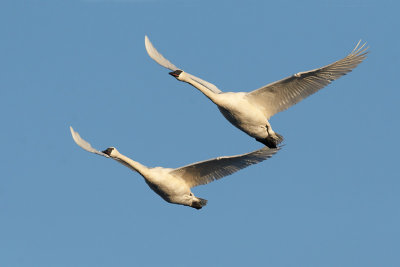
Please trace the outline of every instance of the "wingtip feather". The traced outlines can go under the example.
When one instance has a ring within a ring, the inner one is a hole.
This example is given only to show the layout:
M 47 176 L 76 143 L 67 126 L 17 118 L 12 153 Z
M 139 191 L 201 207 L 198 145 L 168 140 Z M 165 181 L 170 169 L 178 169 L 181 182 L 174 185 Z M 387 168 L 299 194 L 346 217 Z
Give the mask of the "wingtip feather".
M 365 55 L 370 51 L 366 51 L 369 49 L 369 46 L 366 46 L 367 42 L 364 42 L 360 47 L 360 45 L 362 41 L 362 39 L 360 39 L 357 44 L 353 50 L 350 54 L 353 55 Z
M 154 58 L 151 56 L 152 52 L 151 50 L 153 46 L 152 45 L 152 44 L 149 39 L 147 35 L 145 35 L 145 48 L 147 52 L 150 56 L 150 57 Z
M 85 140 L 81 138 L 78 132 L 74 131 L 74 130 L 71 125 L 70 128 L 70 129 L 72 137 L 74 141 L 78 146 L 87 151 L 93 153 L 109 158 L 110 156 L 100 151 L 99 151 L 91 146 L 90 143 Z
M 160 65 L 168 69 L 173 70 L 173 71 L 178 69 L 177 67 L 161 55 L 153 45 L 147 36 L 146 34 L 145 36 L 145 48 L 149 56 L 156 62 Z
M 74 130 L 71 125 L 70 127 L 70 131 L 73 139 L 78 145 L 80 137 L 78 133 L 75 131 Z

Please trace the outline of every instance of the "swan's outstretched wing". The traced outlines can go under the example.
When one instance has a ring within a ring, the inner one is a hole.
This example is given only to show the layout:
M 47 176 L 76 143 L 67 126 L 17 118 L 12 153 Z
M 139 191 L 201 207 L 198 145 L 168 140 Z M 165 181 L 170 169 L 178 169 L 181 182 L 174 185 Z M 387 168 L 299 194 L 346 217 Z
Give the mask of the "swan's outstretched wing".
M 305 72 L 300 72 L 291 76 L 260 88 L 247 94 L 248 99 L 263 109 L 268 118 L 279 112 L 288 108 L 321 89 L 333 81 L 350 72 L 362 62 L 366 58 L 368 46 L 365 49 L 365 43 L 360 46 L 360 40 L 352 52 L 344 58 L 326 66 Z
M 146 34 L 145 39 L 145 47 L 148 54 L 152 59 L 162 66 L 173 71 L 178 70 L 180 69 L 178 68 L 169 61 L 162 56 L 154 47 L 147 36 Z
M 177 67 L 168 60 L 161 55 L 154 47 L 147 36 L 145 36 L 145 47 L 148 54 L 152 59 L 162 66 L 173 71 L 178 70 L 183 70 Z M 200 83 L 206 87 L 211 91 L 215 93 L 220 93 L 221 91 L 214 85 L 197 77 L 186 72 L 185 72 L 190 78 Z
M 94 153 L 108 158 L 111 157 L 106 154 L 97 150 L 90 145 L 90 143 L 89 143 L 80 137 L 79 133 L 74 131 L 74 130 L 70 125 L 70 130 L 73 138 L 77 145 L 89 152 Z
M 236 172 L 251 165 L 259 163 L 269 158 L 279 150 L 280 148 L 271 149 L 267 147 L 264 147 L 260 149 L 246 154 L 231 156 L 226 156 L 195 163 L 175 169 L 169 173 L 180 177 L 185 180 L 190 187 L 206 184 Z

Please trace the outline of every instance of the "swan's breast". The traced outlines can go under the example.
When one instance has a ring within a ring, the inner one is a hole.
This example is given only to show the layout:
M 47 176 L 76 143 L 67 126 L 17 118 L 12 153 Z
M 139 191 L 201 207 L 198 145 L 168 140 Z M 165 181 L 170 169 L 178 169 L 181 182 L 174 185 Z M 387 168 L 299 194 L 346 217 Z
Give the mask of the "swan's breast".
M 186 193 L 190 192 L 190 188 L 185 184 L 183 180 L 168 173 L 174 169 L 169 169 L 158 167 L 151 169 L 150 174 L 146 177 L 144 177 L 146 182 L 150 188 L 168 202 L 172 202 L 176 197 Z
M 266 117 L 261 110 L 257 107 L 253 105 L 244 97 L 246 93 L 223 93 L 222 96 L 221 105 L 218 105 L 218 107 L 223 116 L 231 123 L 238 128 L 250 135 L 257 138 L 262 138 L 266 137 L 266 126 L 268 122 Z
M 266 125 L 266 117 L 263 112 L 249 102 L 246 97 L 245 98 L 246 93 L 224 93 L 220 95 L 220 104 L 217 106 L 225 118 L 233 124 L 238 126 L 247 124 L 252 125 Z

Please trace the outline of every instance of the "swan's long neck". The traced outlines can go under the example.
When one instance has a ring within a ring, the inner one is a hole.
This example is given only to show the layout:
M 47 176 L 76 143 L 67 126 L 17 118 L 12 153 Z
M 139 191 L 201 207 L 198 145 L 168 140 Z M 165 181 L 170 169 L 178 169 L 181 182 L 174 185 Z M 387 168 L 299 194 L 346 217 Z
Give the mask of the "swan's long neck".
M 147 176 L 148 172 L 149 172 L 149 168 L 141 164 L 118 152 L 114 155 L 111 157 L 116 160 L 122 164 L 135 171 L 142 175 L 143 177 Z
M 195 87 L 199 90 L 207 97 L 216 104 L 218 94 L 217 94 L 213 92 L 205 86 L 198 82 L 194 80 L 184 72 L 182 72 L 179 77 L 179 80 L 190 84 Z

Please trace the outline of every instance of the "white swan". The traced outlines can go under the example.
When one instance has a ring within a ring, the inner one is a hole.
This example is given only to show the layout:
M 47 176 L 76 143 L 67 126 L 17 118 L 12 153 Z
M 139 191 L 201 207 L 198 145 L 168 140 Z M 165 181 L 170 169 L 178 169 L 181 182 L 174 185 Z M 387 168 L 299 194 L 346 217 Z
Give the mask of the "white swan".
M 143 177 L 150 188 L 168 202 L 192 207 L 198 209 L 200 209 L 207 204 L 207 200 L 200 198 L 194 196 L 190 188 L 200 185 L 206 184 L 236 172 L 251 165 L 259 163 L 269 158 L 279 150 L 279 148 L 271 149 L 267 147 L 245 154 L 226 157 L 220 157 L 195 163 L 182 167 L 176 169 L 159 167 L 149 168 L 123 155 L 114 147 L 110 147 L 101 152 L 95 149 L 86 141 L 81 138 L 79 134 L 70 127 L 71 134 L 76 144 L 85 150 L 105 157 L 114 159 L 124 165 L 137 172 Z
M 162 66 L 171 70 L 170 74 L 178 80 L 188 83 L 195 87 L 218 106 L 219 110 L 228 121 L 241 130 L 267 146 L 274 149 L 279 143 L 283 141 L 283 137 L 272 130 L 269 120 L 270 117 L 279 112 L 285 110 L 310 95 L 316 92 L 328 84 L 351 71 L 366 58 L 368 47 L 364 48 L 365 43 L 360 46 L 360 40 L 352 52 L 344 58 L 326 66 L 305 72 L 300 72 L 278 81 L 274 82 L 248 93 L 242 92 L 235 93 L 231 92 L 223 93 L 214 85 L 190 74 L 175 66 L 161 55 L 154 47 L 146 35 L 145 38 L 145 47 L 150 57 Z

